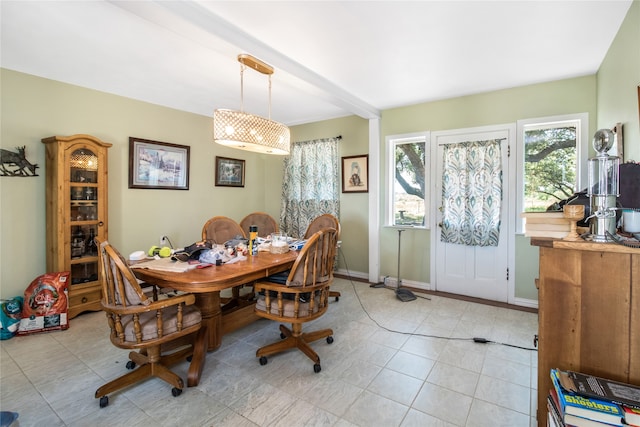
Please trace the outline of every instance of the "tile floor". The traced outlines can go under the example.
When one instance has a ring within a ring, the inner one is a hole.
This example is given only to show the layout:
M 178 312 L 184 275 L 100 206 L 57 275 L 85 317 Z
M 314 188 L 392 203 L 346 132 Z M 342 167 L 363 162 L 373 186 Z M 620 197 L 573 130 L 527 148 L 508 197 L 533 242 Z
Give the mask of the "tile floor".
M 326 315 L 305 327 L 333 327 L 335 342 L 330 345 L 323 340 L 312 344 L 321 357 L 322 372 L 315 374 L 310 360 L 297 350 L 270 357 L 268 365 L 260 366 L 255 356 L 256 348 L 280 338 L 276 322 L 262 320 L 224 337 L 221 349 L 208 354 L 200 386 L 186 389 L 180 397 L 172 397 L 169 384 L 152 379 L 110 396 L 110 405 L 102 410 L 93 395 L 97 387 L 125 371 L 127 352 L 110 345 L 106 320 L 103 313 L 86 313 L 72 320 L 69 330 L 14 338 L 0 343 L 0 406 L 2 410 L 19 412 L 19 419 L 13 426 L 331 426 L 490 426 L 535 426 L 537 352 L 498 344 L 479 344 L 469 341 L 470 337 L 483 337 L 497 342 L 529 347 L 537 330 L 537 314 L 435 296 L 401 303 L 391 290 L 370 288 L 366 283 L 336 279 L 333 289 L 343 292 L 340 300 L 332 303 Z M 173 368 L 185 379 L 188 366 L 185 362 Z

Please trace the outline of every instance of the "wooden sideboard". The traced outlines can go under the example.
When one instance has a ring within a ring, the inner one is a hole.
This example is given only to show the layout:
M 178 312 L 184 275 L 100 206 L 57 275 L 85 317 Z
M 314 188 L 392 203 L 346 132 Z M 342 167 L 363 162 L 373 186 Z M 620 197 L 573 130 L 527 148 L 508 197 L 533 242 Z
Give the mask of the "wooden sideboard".
M 551 239 L 533 238 L 531 244 L 539 247 L 540 266 L 538 282 L 539 297 L 538 405 L 537 418 L 539 427 L 547 426 L 547 396 L 552 386 L 549 371 L 553 368 L 577 371 L 633 384 L 640 385 L 640 250 L 611 243 L 573 242 Z

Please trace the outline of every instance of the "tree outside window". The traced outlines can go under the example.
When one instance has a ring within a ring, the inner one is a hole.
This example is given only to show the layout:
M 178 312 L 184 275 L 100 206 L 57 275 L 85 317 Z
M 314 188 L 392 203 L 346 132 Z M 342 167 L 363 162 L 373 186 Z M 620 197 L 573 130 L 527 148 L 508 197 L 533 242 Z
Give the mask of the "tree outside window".
M 577 137 L 579 130 L 579 123 L 573 121 L 562 123 L 535 125 L 536 124 L 524 126 L 524 210 L 528 212 L 544 211 L 555 203 L 568 198 L 577 191 Z
M 427 156 L 426 150 L 427 146 L 425 136 L 400 138 L 388 140 L 389 147 L 388 156 L 388 171 L 390 179 L 389 192 L 388 223 L 393 226 L 414 226 L 423 227 L 427 225 L 426 206 L 427 194 L 425 165 Z

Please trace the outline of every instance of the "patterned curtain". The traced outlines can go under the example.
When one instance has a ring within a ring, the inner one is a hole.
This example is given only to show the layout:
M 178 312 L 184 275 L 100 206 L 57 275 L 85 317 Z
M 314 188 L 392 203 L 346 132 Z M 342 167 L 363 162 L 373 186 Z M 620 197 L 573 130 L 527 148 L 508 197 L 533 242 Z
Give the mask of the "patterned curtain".
M 499 241 L 501 204 L 502 200 L 502 173 L 500 140 L 487 140 L 444 145 L 443 168 L 442 205 L 443 215 L 441 237 L 442 242 L 475 246 L 497 246 Z
M 298 237 L 303 236 L 311 220 L 322 214 L 329 213 L 339 218 L 339 184 L 340 174 L 339 169 L 338 138 L 333 138 L 292 143 L 290 155 L 284 159 L 284 171 L 280 215 L 280 225 L 282 230 L 290 236 Z

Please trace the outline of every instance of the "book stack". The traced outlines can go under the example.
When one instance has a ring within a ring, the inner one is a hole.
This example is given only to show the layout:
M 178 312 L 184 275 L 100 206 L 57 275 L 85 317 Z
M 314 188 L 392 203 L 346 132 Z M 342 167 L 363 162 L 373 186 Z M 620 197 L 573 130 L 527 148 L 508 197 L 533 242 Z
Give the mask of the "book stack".
M 548 416 L 547 422 L 549 427 L 594 427 L 629 426 L 640 427 L 640 387 L 575 372 L 552 369 L 550 373 L 553 385 L 547 398 Z
M 524 231 L 526 237 L 544 237 L 563 238 L 567 236 L 571 230 L 571 222 L 563 217 L 563 212 L 526 212 L 521 214 L 521 217 L 525 219 Z

